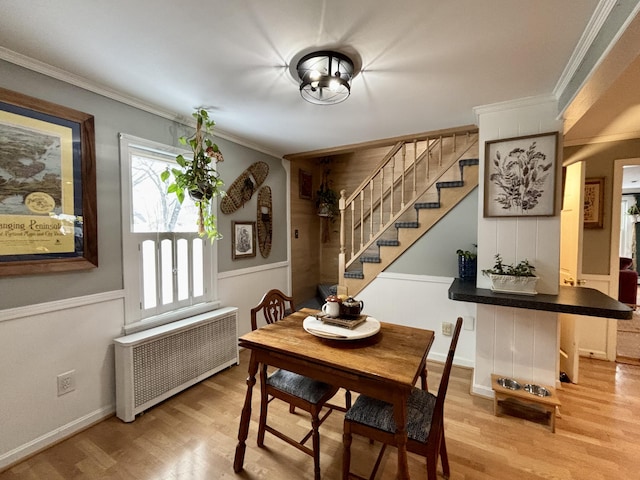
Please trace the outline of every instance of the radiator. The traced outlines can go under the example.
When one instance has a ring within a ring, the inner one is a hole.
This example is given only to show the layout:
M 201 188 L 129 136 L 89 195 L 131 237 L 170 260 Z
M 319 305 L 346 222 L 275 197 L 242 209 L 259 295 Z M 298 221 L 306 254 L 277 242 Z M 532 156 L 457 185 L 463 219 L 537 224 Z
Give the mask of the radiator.
M 116 397 L 116 416 L 126 422 L 134 421 L 136 415 L 171 396 L 228 367 L 239 363 L 239 352 L 237 338 L 237 308 L 222 308 L 165 325 L 115 339 Z

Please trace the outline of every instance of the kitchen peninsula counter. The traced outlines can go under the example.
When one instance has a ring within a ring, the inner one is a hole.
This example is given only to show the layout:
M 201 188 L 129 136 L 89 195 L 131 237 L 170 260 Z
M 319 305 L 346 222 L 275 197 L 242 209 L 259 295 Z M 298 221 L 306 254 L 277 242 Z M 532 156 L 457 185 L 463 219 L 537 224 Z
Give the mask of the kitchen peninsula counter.
M 554 312 L 625 320 L 632 319 L 633 309 L 595 289 L 584 287 L 559 286 L 559 291 L 557 295 L 546 294 L 526 295 L 494 292 L 490 289 L 477 288 L 474 281 L 465 281 L 455 278 L 448 291 L 448 298 L 452 300 L 475 303 Z

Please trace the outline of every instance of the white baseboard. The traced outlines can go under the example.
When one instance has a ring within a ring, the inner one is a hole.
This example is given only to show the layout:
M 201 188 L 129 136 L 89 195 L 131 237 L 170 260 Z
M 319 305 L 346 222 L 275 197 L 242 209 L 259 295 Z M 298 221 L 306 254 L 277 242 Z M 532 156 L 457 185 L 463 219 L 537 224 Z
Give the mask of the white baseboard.
M 606 352 L 602 351 L 596 351 L 585 349 L 579 349 L 579 356 L 583 357 L 596 359 L 601 360 L 608 361 L 607 355 Z
M 483 385 L 475 384 L 473 384 L 471 390 L 472 395 L 476 395 L 487 398 L 492 399 L 494 398 L 494 393 L 492 389 Z
M 0 456 L 0 471 L 1 471 L 16 463 L 20 462 L 33 455 L 75 434 L 111 416 L 115 413 L 115 405 L 111 405 L 90 413 L 56 429 L 43 435 Z

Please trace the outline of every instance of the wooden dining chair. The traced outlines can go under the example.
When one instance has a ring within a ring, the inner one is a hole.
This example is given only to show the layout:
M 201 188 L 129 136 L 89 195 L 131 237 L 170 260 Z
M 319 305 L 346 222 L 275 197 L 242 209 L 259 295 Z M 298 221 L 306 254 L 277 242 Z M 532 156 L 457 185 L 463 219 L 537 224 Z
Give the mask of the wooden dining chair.
M 444 435 L 443 408 L 454 356 L 462 324 L 462 318 L 458 318 L 453 333 L 437 396 L 416 387 L 411 390 L 407 405 L 407 451 L 426 457 L 427 476 L 429 480 L 436 480 L 437 461 L 440 456 L 444 478 L 448 478 L 450 473 Z M 394 412 L 391 404 L 362 395 L 360 395 L 345 415 L 344 424 L 343 479 L 348 479 L 351 475 L 356 478 L 363 478 L 350 473 L 350 450 L 353 433 L 384 443 L 369 479 L 374 480 L 387 444 L 396 446 Z
M 260 372 L 261 394 L 261 404 L 257 445 L 263 448 L 266 431 L 313 457 L 314 461 L 314 480 L 320 480 L 320 446 L 319 427 L 334 409 L 347 410 L 327 403 L 337 392 L 339 388 L 280 368 L 268 376 L 267 372 L 267 365 L 261 365 Z M 302 440 L 298 441 L 266 424 L 268 405 L 275 398 L 288 403 L 290 413 L 294 413 L 297 407 L 311 414 L 311 429 Z M 261 301 L 256 307 L 251 309 L 251 325 L 253 331 L 258 327 L 257 322 L 258 313 L 262 311 L 266 324 L 274 323 L 295 310 L 293 299 L 277 289 L 272 289 L 265 294 Z M 325 404 L 328 409 L 321 419 L 320 413 Z M 304 444 L 312 437 L 312 449 Z

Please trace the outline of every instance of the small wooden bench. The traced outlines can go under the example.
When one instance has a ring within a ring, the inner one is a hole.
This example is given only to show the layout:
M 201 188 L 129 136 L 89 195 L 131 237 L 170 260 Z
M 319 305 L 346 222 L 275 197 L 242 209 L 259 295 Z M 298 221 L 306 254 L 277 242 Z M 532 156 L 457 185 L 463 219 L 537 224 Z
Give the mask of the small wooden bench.
M 540 385 L 550 392 L 549 396 L 541 396 L 535 395 L 524 390 L 524 385 L 531 382 L 523 381 L 519 379 L 511 379 L 518 382 L 522 387 L 518 390 L 514 390 L 506 388 L 497 383 L 499 378 L 509 378 L 502 375 L 491 374 L 491 377 L 494 394 L 494 415 L 500 416 L 500 403 L 509 400 L 524 404 L 533 405 L 540 408 L 549 415 L 549 428 L 555 434 L 555 421 L 556 411 L 561 405 L 554 388 L 544 385 Z

